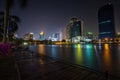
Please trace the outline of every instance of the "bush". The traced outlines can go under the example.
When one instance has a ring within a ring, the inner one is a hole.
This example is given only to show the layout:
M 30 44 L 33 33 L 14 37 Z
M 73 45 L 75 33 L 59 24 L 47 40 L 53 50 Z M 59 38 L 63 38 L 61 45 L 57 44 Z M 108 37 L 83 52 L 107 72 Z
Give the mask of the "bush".
M 0 56 L 6 56 L 10 55 L 11 49 L 11 44 L 6 43 L 4 44 L 0 44 Z

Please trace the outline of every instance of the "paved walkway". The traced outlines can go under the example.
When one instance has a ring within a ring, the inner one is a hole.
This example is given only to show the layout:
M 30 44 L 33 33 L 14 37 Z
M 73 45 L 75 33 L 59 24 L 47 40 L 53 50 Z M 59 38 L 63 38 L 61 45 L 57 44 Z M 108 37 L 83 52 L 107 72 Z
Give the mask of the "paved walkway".
M 17 69 L 15 63 L 14 57 L 12 55 L 10 56 L 3 56 L 5 57 L 1 56 L 0 57 L 0 80 L 18 80 L 18 74 Z
M 106 79 L 105 79 L 105 75 L 102 73 L 95 72 L 91 70 L 83 68 L 79 66 L 74 65 L 69 63 L 54 59 L 51 58 L 47 56 L 37 54 L 27 50 L 18 50 L 14 51 L 15 56 L 12 56 L 15 58 L 11 59 L 13 63 L 11 65 L 13 66 L 10 68 L 7 67 L 6 74 L 5 71 L 2 72 L 6 75 L 4 75 L 0 74 L 0 79 L 1 80 L 108 80 Z M 114 76 L 109 76 L 109 80 L 120 80 L 120 78 L 112 77 Z M 4 70 L 5 70 L 4 66 L 3 68 L 2 66 L 3 70 Z M 6 63 L 7 65 L 8 67 L 8 63 Z M 15 64 L 14 66 L 12 65 Z M 10 69 L 12 70 L 9 70 Z M 2 78 L 1 76 L 2 75 Z

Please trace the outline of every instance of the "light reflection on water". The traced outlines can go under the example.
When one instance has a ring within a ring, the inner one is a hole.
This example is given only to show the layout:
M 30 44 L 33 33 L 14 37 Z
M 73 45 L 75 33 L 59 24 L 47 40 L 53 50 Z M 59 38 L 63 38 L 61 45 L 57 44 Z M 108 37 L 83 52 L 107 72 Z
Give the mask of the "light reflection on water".
M 89 66 L 93 67 L 91 66 L 95 67 L 94 61 L 96 61 L 95 57 L 93 56 L 95 56 L 94 53 L 93 47 L 92 44 L 87 44 L 85 50 L 86 48 L 85 53 L 86 53 L 85 58 L 85 65 Z
M 45 49 L 44 45 L 39 45 L 38 48 L 39 46 L 38 52 L 40 52 L 40 54 L 47 54 L 45 53 Z
M 112 73 L 115 74 L 120 75 L 120 46 L 115 44 L 76 44 L 74 45 L 40 45 L 38 46 L 38 50 L 39 54 L 44 54 L 48 55 L 52 57 L 59 58 L 67 61 L 72 62 L 76 64 L 88 67 L 92 69 L 99 70 L 99 71 L 103 71 L 107 70 Z
M 83 58 L 82 49 L 82 45 L 80 44 L 78 44 L 76 50 L 75 57 L 77 58 L 75 58 L 77 63 L 83 64 Z
M 109 44 L 104 44 L 103 59 L 103 64 L 105 65 L 103 65 L 105 69 L 106 70 L 107 70 L 111 71 L 112 67 L 111 61 L 112 63 L 111 58 L 111 53 Z
M 52 45 L 52 57 L 56 57 L 56 49 L 53 47 L 58 47 L 56 45 Z

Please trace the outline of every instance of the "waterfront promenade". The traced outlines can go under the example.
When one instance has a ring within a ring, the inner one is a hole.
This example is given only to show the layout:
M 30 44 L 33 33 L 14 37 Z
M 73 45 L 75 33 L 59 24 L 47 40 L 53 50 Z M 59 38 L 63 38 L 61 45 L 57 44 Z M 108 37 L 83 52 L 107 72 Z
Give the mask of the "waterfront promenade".
M 50 57 L 43 55 L 38 54 L 28 50 L 19 49 L 14 51 L 13 52 L 14 55 L 9 58 L 3 59 L 1 57 L 0 70 L 0 80 L 120 80 L 120 78 L 114 76 L 108 75 L 107 77 L 107 74 L 94 71 L 77 65 L 60 60 L 54 59 Z M 108 77 L 109 77 L 109 79 L 105 79 Z

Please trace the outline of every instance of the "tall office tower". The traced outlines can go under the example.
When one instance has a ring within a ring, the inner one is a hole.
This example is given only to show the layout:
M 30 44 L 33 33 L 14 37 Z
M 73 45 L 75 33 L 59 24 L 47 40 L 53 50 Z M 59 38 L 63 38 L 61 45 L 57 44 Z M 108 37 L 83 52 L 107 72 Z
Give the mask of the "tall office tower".
M 39 37 L 40 37 L 40 41 L 43 41 L 44 39 L 44 32 L 42 32 L 44 31 L 40 32 Z
M 65 35 L 66 41 L 70 41 L 71 39 L 71 28 L 70 24 L 68 24 L 65 29 L 65 33 L 66 37 Z
M 73 23 L 78 21 L 80 20 L 76 17 L 74 17 L 70 19 L 70 24 L 74 24 Z
M 72 37 L 81 36 L 82 35 L 81 30 L 81 21 L 77 21 L 79 22 L 74 22 L 72 29 L 72 34 L 71 32 Z
M 71 30 L 72 42 L 80 42 L 81 38 L 82 39 L 83 32 L 82 29 L 83 31 L 82 21 L 76 21 L 78 22 L 74 22 L 72 27 Z
M 31 32 L 26 34 L 23 36 L 24 41 L 25 40 L 33 40 L 34 35 L 35 34 Z
M 60 34 L 58 33 L 54 33 L 52 36 L 52 41 L 59 41 L 60 39 Z
M 77 42 L 81 42 L 79 41 L 83 40 L 83 21 L 80 20 L 76 17 L 74 17 L 70 19 L 70 23 L 67 25 L 65 30 L 66 32 L 66 41 Z
M 28 33 L 30 34 L 30 40 L 33 40 L 34 36 L 34 33 L 32 32 Z
M 113 5 L 109 3 L 109 4 L 106 5 L 102 7 L 98 10 L 98 17 L 99 31 L 99 39 L 103 39 L 107 38 L 110 39 L 115 38 L 115 29 L 114 16 L 114 9 Z
M 60 35 L 60 41 L 67 39 L 66 38 L 66 27 L 62 29 L 61 28 Z

